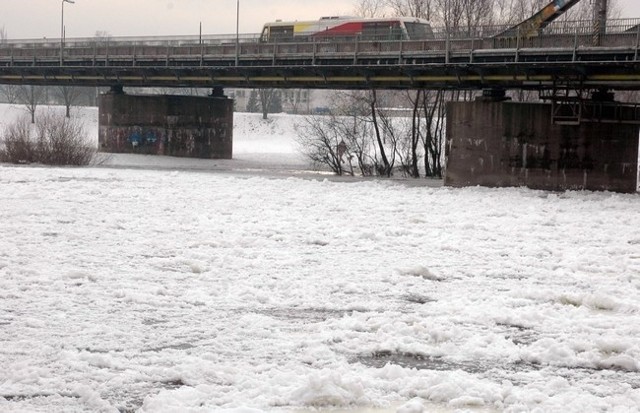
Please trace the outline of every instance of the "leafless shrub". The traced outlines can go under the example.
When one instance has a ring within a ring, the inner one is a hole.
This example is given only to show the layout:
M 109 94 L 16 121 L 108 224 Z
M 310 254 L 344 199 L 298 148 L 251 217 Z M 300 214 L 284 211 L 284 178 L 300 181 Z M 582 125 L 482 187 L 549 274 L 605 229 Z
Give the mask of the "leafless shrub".
M 345 171 L 343 160 L 344 151 L 342 149 L 344 143 L 341 139 L 339 127 L 334 116 L 310 116 L 305 119 L 305 124 L 298 129 L 299 134 L 297 140 L 303 153 L 307 157 L 317 166 L 328 166 L 336 175 L 343 175 Z
M 30 137 L 30 126 L 29 121 L 25 118 L 23 118 L 8 126 L 4 132 L 4 136 L 0 137 L 0 161 L 14 163 L 28 163 L 35 162 L 35 144 Z
M 97 150 L 87 143 L 84 130 L 81 124 L 74 120 L 48 113 L 40 117 L 33 129 L 29 126 L 28 120 L 24 118 L 9 126 L 5 132 L 3 148 L 0 149 L 0 161 L 14 163 L 40 163 L 50 165 L 69 165 L 78 166 L 91 164 Z

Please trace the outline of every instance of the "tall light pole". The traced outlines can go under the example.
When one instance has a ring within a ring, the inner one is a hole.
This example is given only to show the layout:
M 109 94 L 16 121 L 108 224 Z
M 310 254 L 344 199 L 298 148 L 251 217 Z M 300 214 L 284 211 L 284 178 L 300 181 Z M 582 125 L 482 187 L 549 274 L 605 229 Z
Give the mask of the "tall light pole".
M 60 47 L 60 63 L 61 67 L 63 64 L 63 60 L 64 40 L 65 35 L 64 20 L 64 4 L 67 3 L 73 4 L 76 2 L 73 0 L 62 0 L 61 5 L 61 26 Z
M 240 0 L 237 0 L 236 11 L 236 53 L 235 66 L 239 66 L 239 30 L 240 10 Z

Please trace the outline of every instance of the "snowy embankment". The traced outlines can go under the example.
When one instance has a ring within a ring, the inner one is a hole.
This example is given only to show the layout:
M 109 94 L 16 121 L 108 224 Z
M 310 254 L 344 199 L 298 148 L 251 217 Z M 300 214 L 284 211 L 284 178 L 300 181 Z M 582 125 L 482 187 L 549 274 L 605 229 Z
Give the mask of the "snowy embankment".
M 640 394 L 640 195 L 580 192 L 554 193 L 522 189 L 428 188 L 386 181 L 349 183 L 191 170 L 15 167 L 3 164 L 0 168 L 0 410 L 15 412 L 282 412 L 315 409 L 384 407 L 408 413 L 436 407 L 445 411 L 570 412 L 637 411 Z
M 232 170 L 238 172 L 250 172 L 255 169 L 280 174 L 303 173 L 312 167 L 307 160 L 300 152 L 295 138 L 297 126 L 304 122 L 304 117 L 279 114 L 271 115 L 264 121 L 261 114 L 253 113 L 234 113 L 234 135 L 233 160 L 209 159 L 196 159 L 169 157 L 143 156 L 127 154 L 100 155 L 102 166 L 137 168 L 172 168 L 196 170 Z M 72 117 L 83 124 L 89 140 L 98 147 L 98 108 L 72 108 Z M 0 104 L 0 132 L 7 126 L 28 114 L 23 106 Z M 37 111 L 51 111 L 64 114 L 64 107 L 43 107 Z

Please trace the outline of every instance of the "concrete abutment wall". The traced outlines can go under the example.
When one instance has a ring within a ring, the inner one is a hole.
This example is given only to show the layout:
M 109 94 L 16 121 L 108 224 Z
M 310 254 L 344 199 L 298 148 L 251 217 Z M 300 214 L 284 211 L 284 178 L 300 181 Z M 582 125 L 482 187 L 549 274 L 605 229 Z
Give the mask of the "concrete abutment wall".
M 182 157 L 231 159 L 233 152 L 233 100 L 225 97 L 204 97 L 161 95 L 129 95 L 121 92 L 114 91 L 100 96 L 99 109 L 99 146 L 101 151 L 115 153 L 130 153 L 177 156 Z
M 577 125 L 560 125 L 552 123 L 552 108 L 551 104 L 476 101 L 472 102 L 450 102 L 447 108 L 447 164 L 445 185 L 459 187 L 476 185 L 494 187 L 525 186 L 536 189 L 557 190 L 604 190 L 631 193 L 637 190 L 638 148 L 639 125 L 606 121 L 581 123 Z

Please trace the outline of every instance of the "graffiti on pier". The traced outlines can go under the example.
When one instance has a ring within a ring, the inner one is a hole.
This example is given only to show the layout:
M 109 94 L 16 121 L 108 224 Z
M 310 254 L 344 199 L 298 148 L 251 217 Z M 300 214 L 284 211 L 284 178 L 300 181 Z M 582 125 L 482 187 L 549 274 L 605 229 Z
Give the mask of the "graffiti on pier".
M 548 142 L 540 143 L 534 143 L 520 142 L 517 138 L 511 142 L 509 160 L 509 166 L 513 168 L 520 168 L 539 169 L 550 170 L 554 161 L 551 156 Z
M 155 130 L 143 130 L 140 128 L 135 128 L 129 136 L 127 140 L 131 145 L 135 148 L 143 146 L 155 146 L 159 139 Z
M 165 133 L 163 129 L 157 128 L 129 127 L 110 128 L 101 127 L 100 136 L 100 144 L 101 148 L 114 152 L 121 153 L 127 153 L 162 154 L 165 144 L 164 140 Z

